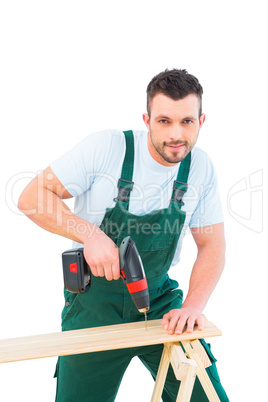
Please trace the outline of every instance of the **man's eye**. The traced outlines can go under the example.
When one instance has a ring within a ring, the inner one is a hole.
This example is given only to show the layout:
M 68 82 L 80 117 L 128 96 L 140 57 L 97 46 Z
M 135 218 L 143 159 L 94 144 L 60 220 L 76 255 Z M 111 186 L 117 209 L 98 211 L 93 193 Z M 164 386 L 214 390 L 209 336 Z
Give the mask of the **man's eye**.
M 187 124 L 191 124 L 192 122 L 192 120 L 187 119 L 183 121 L 185 122 L 183 123 Z
M 168 123 L 168 121 L 164 119 L 160 119 L 162 120 L 159 120 L 159 122 L 164 124 Z

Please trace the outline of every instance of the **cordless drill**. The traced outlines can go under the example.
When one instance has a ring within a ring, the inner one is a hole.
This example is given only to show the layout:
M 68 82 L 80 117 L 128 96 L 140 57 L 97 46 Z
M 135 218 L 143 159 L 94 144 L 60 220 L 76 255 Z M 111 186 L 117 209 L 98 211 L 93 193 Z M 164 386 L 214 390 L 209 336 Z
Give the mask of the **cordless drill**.
M 147 282 L 142 262 L 135 243 L 132 238 L 128 236 L 123 239 L 119 248 L 120 272 L 121 277 L 126 285 L 131 297 L 139 312 L 144 313 L 146 321 L 147 319 L 146 313 L 149 309 L 149 294 Z M 81 248 L 68 250 L 62 253 L 64 284 L 65 289 L 74 293 L 85 293 L 90 289 L 91 279 L 91 273 L 90 268 L 84 257 L 83 248 Z

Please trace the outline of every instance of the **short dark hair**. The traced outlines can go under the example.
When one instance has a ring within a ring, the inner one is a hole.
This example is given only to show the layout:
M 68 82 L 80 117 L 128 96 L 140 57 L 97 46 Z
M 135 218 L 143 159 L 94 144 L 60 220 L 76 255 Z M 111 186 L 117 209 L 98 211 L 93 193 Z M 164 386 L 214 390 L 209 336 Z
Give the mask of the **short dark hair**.
M 150 82 L 147 87 L 147 111 L 150 118 L 150 106 L 151 102 L 155 95 L 161 93 L 175 100 L 180 100 L 191 94 L 197 95 L 200 101 L 199 118 L 202 113 L 202 99 L 203 89 L 196 77 L 190 74 L 184 69 L 174 69 L 170 70 L 166 69 L 166 70 L 160 73 L 154 77 Z

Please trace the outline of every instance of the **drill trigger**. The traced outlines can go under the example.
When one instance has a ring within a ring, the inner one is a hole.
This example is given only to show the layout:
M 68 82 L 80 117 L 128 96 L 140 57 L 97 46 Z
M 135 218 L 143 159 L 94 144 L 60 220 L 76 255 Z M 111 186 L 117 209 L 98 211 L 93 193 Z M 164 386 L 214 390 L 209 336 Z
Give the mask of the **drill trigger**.
M 120 275 L 124 283 L 126 283 L 126 278 L 124 270 L 122 268 Z

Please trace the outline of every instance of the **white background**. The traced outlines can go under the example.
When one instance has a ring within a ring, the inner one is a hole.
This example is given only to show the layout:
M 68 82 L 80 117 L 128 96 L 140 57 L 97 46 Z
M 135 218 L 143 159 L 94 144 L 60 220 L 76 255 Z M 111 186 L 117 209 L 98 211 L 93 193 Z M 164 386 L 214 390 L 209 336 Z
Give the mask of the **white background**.
M 264 222 L 266 211 L 264 207 L 266 198 L 264 185 L 267 175 L 266 147 L 267 127 L 267 31 L 266 6 L 264 1 L 159 1 L 153 0 L 119 1 L 9 1 L 1 1 L 0 17 L 1 53 L 0 74 L 1 120 L 1 218 L 2 246 L 0 270 L 0 306 L 1 312 L 0 339 L 60 331 L 60 312 L 63 305 L 63 281 L 61 269 L 61 252 L 71 246 L 70 241 L 44 231 L 20 214 L 16 208 L 17 199 L 24 186 L 53 160 L 91 132 L 108 128 L 143 129 L 142 114 L 145 110 L 145 92 L 147 84 L 154 75 L 166 68 L 184 68 L 198 77 L 204 89 L 203 109 L 206 114 L 206 122 L 200 133 L 199 145 L 209 153 L 217 169 L 226 223 L 227 257 L 225 271 L 204 312 L 223 332 L 223 337 L 211 339 L 222 381 L 232 402 L 267 401 L 264 361 L 267 356 L 265 337 L 267 333 L 267 226 Z M 53 378 L 56 357 L 25 362 L 4 364 L 0 366 L 1 400 L 7 402 L 26 399 L 30 402 L 46 402 L 54 400 L 56 382 Z M 149 401 L 153 385 L 150 376 L 139 362 L 134 360 L 124 378 L 116 401 Z M 196 249 L 189 234 L 185 239 L 181 262 L 172 273 L 186 292 Z

